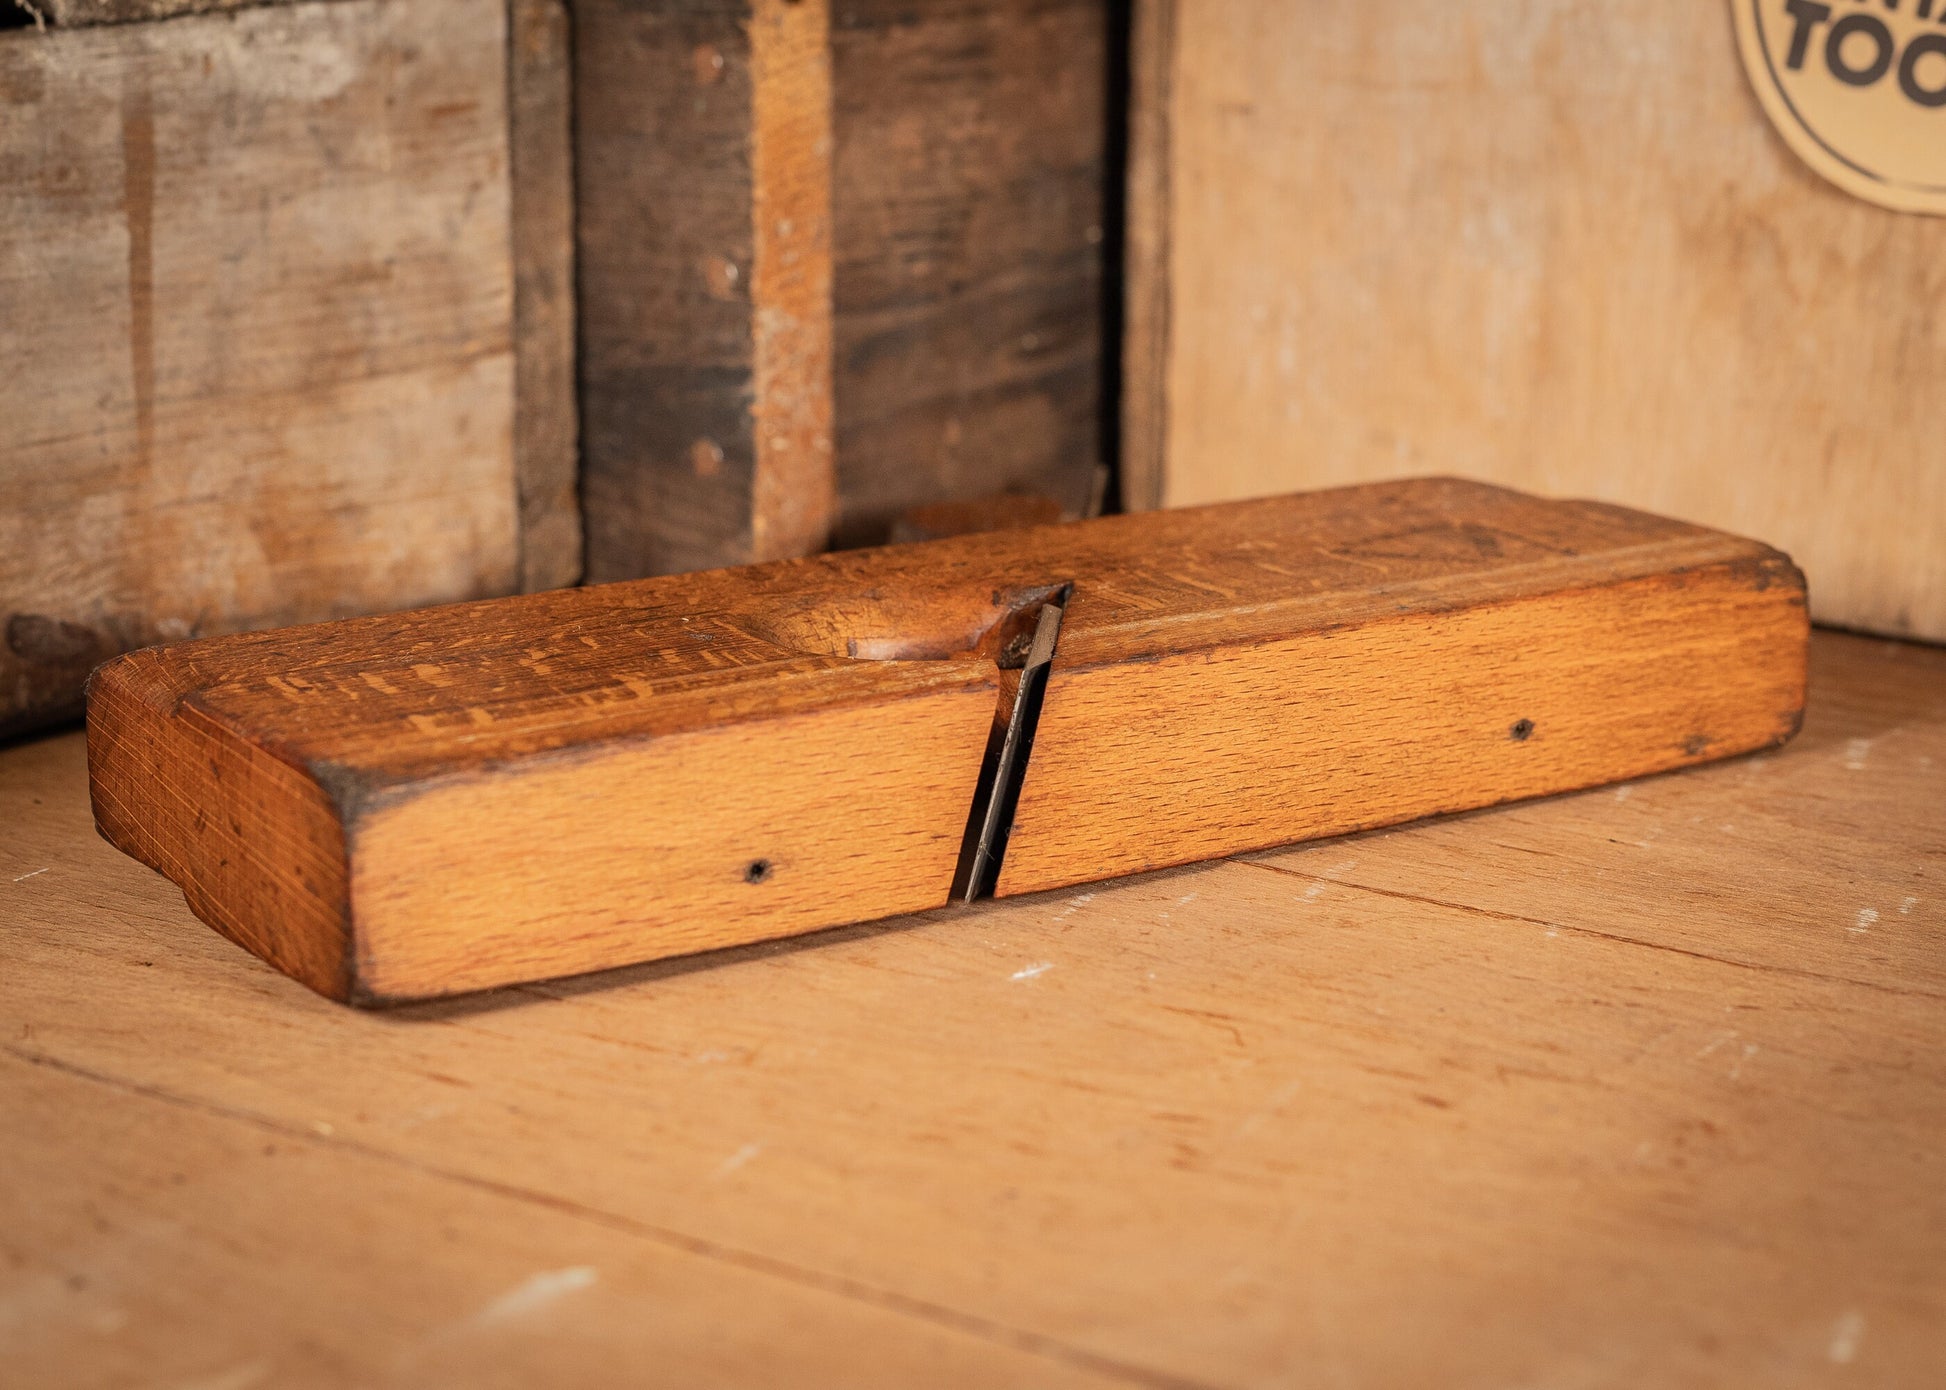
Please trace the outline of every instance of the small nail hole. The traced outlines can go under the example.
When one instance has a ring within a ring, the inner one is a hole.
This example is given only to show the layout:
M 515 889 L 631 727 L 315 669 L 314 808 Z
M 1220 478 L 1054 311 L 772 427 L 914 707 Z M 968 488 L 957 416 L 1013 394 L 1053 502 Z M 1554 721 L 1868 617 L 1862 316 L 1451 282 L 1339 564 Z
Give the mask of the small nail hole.
M 759 884 L 765 882 L 770 876 L 772 872 L 772 863 L 766 859 L 757 859 L 750 862 L 744 872 L 745 881 L 751 884 Z
M 1509 730 L 1510 736 L 1514 741 L 1525 741 L 1533 734 L 1535 726 L 1532 720 L 1524 718 L 1514 723 Z

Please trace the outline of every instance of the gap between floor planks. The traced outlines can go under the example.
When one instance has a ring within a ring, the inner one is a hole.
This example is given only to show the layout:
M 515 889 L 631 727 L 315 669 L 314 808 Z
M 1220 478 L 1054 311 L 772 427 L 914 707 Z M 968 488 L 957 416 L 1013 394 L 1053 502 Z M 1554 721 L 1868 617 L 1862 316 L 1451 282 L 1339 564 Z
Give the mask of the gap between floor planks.
M 1946 994 L 1926 989 L 1904 989 L 1874 981 L 1761 962 L 1746 961 L 1560 921 L 1523 915 L 1310 873 L 1251 858 L 1239 858 L 1231 862 L 1251 868 L 1395 900 L 1450 910 L 1495 920 L 1535 926 L 1681 956 L 1713 964 L 1839 986 L 1854 986 L 1896 996 L 1931 999 L 1946 998 Z

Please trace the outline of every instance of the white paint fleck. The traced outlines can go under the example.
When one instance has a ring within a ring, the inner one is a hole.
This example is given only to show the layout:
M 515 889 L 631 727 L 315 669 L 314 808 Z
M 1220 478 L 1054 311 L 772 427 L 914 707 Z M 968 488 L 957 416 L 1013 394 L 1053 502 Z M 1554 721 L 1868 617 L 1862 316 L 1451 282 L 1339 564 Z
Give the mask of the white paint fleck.
M 1178 905 L 1186 905 L 1196 900 L 1199 896 L 1198 892 L 1193 891 L 1177 899 Z
M 1246 1138 L 1279 1113 L 1302 1089 L 1301 1081 L 1291 1081 L 1282 1087 L 1263 1105 L 1254 1110 L 1241 1121 L 1232 1132 L 1230 1137 L 1232 1141 Z
M 761 1145 L 753 1142 L 744 1145 L 718 1165 L 713 1176 L 719 1179 L 737 1171 L 761 1153 Z
M 569 1294 L 591 1286 L 598 1281 L 598 1271 L 590 1266 L 572 1266 L 557 1270 L 538 1272 L 484 1307 L 474 1319 L 478 1325 L 492 1324 L 534 1313 Z
M 1627 801 L 1632 794 L 1633 788 L 1629 785 L 1623 785 L 1616 788 L 1614 794 L 1614 799 L 1618 802 Z
M 1544 935 L 1548 938 L 1556 938 L 1559 934 L 1559 928 L 1553 925 L 1549 925 L 1546 929 Z
M 1902 901 L 1899 909 L 1900 915 L 1909 915 L 1912 909 L 1917 903 L 1918 900 L 1916 896 L 1907 896 Z
M 1325 878 L 1335 878 L 1356 868 L 1358 860 L 1350 859 L 1332 866 L 1326 871 Z
M 395 1123 L 395 1127 L 401 1130 L 410 1130 L 443 1118 L 456 1110 L 456 1106 L 449 1103 L 439 1103 L 415 1108 L 404 1118 Z
M 1847 928 L 1848 932 L 1856 934 L 1867 932 L 1879 919 L 1879 914 L 1876 909 L 1868 906 L 1859 908 L 1855 925 Z
M 1314 901 L 1323 893 L 1325 885 L 1321 883 L 1313 883 L 1302 895 L 1304 901 Z
M 1856 1356 L 1865 1328 L 1865 1320 L 1862 1313 L 1851 1309 L 1839 1317 L 1834 1326 L 1827 1352 L 1830 1361 L 1841 1365 L 1850 1364 Z
M 1052 962 L 1038 962 L 1029 965 L 1020 970 L 1013 973 L 1010 978 L 1015 981 L 1035 978 L 1054 967 Z
M 27 880 L 50 871 L 51 865 L 16 877 L 12 881 L 16 883 Z
M 1871 745 L 1871 740 L 1864 738 L 1853 738 L 1847 741 L 1844 766 L 1848 770 L 1864 770 Z
M 1733 1064 L 1729 1074 L 1729 1079 L 1734 1080 L 1739 1079 L 1743 1065 L 1760 1050 L 1756 1044 L 1744 1044 L 1741 1055 Z
M 1695 1054 L 1698 1059 L 1709 1056 L 1727 1043 L 1734 1040 L 1737 1036 L 1735 1029 L 1720 1034 Z

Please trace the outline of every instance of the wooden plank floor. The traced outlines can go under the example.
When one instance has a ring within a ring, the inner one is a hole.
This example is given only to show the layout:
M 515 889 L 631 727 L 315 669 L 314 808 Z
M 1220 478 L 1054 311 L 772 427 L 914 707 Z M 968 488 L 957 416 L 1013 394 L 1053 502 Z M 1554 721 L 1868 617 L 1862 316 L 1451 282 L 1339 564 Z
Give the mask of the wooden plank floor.
M 193 921 L 174 888 L 93 836 L 76 734 L 0 751 L 0 1364 L 5 1384 L 201 1386 L 611 1384 L 1546 1386 L 1936 1384 L 1946 1360 L 1946 651 L 1820 634 L 1807 729 L 1781 752 L 1614 789 L 1096 887 L 395 1013 L 356 1013 L 313 997 Z

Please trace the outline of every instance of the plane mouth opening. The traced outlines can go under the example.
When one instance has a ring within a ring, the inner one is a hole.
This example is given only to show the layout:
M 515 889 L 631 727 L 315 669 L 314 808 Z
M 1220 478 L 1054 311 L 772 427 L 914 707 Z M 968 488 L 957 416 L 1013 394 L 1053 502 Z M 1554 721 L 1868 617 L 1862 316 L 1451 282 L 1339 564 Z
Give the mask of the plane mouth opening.
M 1015 610 L 1008 623 L 996 624 L 996 663 L 1000 669 L 999 699 L 974 794 L 949 900 L 969 902 L 992 896 L 1002 868 L 1066 610 L 1074 588 L 1070 582 L 1048 588 L 1038 601 Z

